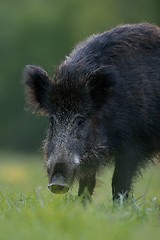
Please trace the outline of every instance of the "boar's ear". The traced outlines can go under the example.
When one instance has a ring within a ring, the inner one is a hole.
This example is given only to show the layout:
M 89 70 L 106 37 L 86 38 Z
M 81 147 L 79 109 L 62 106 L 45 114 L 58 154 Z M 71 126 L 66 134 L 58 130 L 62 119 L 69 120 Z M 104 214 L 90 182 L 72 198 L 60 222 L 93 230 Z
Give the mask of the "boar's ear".
M 48 105 L 49 99 L 49 94 L 52 87 L 52 83 L 48 76 L 48 75 L 44 70 L 39 67 L 31 65 L 27 65 L 25 68 L 24 73 L 24 81 L 26 86 L 27 100 L 27 101 L 31 107 L 35 110 L 42 112 L 47 112 Z
M 100 68 L 94 72 L 89 76 L 89 81 L 88 79 L 87 85 L 89 92 L 90 95 L 93 103 L 96 108 L 100 108 L 106 101 L 111 94 L 116 81 L 117 75 L 114 67 L 110 66 L 105 66 Z

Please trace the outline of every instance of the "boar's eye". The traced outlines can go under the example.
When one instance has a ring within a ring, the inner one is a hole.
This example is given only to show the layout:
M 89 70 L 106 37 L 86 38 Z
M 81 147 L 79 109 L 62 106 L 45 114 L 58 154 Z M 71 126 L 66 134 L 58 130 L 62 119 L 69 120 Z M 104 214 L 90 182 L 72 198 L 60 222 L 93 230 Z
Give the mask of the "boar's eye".
M 86 119 L 82 116 L 78 116 L 76 117 L 75 117 L 74 121 L 74 125 L 79 127 L 83 127 L 85 124 Z

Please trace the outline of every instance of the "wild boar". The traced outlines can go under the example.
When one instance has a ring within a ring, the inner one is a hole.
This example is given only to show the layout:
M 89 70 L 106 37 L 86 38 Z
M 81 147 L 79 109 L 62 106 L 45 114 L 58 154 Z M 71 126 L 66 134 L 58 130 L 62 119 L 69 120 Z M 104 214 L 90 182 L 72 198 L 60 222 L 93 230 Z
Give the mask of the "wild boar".
M 28 101 L 33 109 L 37 112 L 45 114 L 50 120 L 50 124 L 48 134 L 44 145 L 45 159 L 45 165 L 48 173 L 49 181 L 49 189 L 54 193 L 66 193 L 76 178 L 79 182 L 78 196 L 82 196 L 86 192 L 92 195 L 96 182 L 96 174 L 102 168 L 112 159 L 115 166 L 112 182 L 112 186 L 113 200 L 118 200 L 122 194 L 126 198 L 127 198 L 132 186 L 133 179 L 148 162 L 152 161 L 154 157 L 158 155 L 160 151 L 160 29 L 156 25 L 144 24 L 122 25 L 101 34 L 91 36 L 85 41 L 79 44 L 65 59 L 56 70 L 53 78 L 49 77 L 47 72 L 42 69 L 42 68 L 30 65 L 26 66 L 24 76 Z

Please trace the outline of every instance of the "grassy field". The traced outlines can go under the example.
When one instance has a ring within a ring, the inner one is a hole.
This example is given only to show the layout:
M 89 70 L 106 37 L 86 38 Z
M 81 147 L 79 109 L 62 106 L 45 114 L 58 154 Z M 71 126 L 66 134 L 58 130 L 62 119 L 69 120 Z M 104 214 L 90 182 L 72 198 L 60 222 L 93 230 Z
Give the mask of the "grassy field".
M 151 167 L 145 171 L 144 177 L 137 180 L 135 184 L 134 196 L 134 200 L 126 205 L 113 206 L 111 199 L 111 183 L 112 169 L 106 170 L 98 179 L 97 187 L 91 204 L 84 208 L 76 197 L 77 185 L 68 194 L 61 196 L 56 196 L 50 193 L 47 189 L 47 179 L 40 157 L 35 156 L 12 155 L 0 154 L 0 240 L 24 240 L 28 239 L 41 240 L 55 239 L 72 240 L 91 240 L 103 239 L 116 240 L 125 239 L 130 240 L 135 239 L 156 240 L 160 239 L 160 166 Z

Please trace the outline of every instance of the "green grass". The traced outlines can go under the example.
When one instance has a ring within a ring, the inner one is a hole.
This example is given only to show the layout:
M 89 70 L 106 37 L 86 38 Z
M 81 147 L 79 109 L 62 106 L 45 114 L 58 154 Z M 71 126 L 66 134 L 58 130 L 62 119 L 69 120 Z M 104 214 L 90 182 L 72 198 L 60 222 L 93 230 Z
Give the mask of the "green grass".
M 145 173 L 143 178 L 138 179 L 135 185 L 135 193 L 134 200 L 126 205 L 113 206 L 111 199 L 111 183 L 112 169 L 105 171 L 98 179 L 98 184 L 93 198 L 93 202 L 84 208 L 76 196 L 77 185 L 67 194 L 62 196 L 56 196 L 50 193 L 47 189 L 47 178 L 41 162 L 32 160 L 39 157 L 18 155 L 9 155 L 1 154 L 0 158 L 0 240 L 20 240 L 33 239 L 44 240 L 53 239 L 74 240 L 78 239 L 87 240 L 107 239 L 112 240 L 116 240 L 125 239 L 129 240 L 136 239 L 155 240 L 160 238 L 160 212 L 159 208 L 160 204 L 160 180 L 159 167 L 150 167 Z

